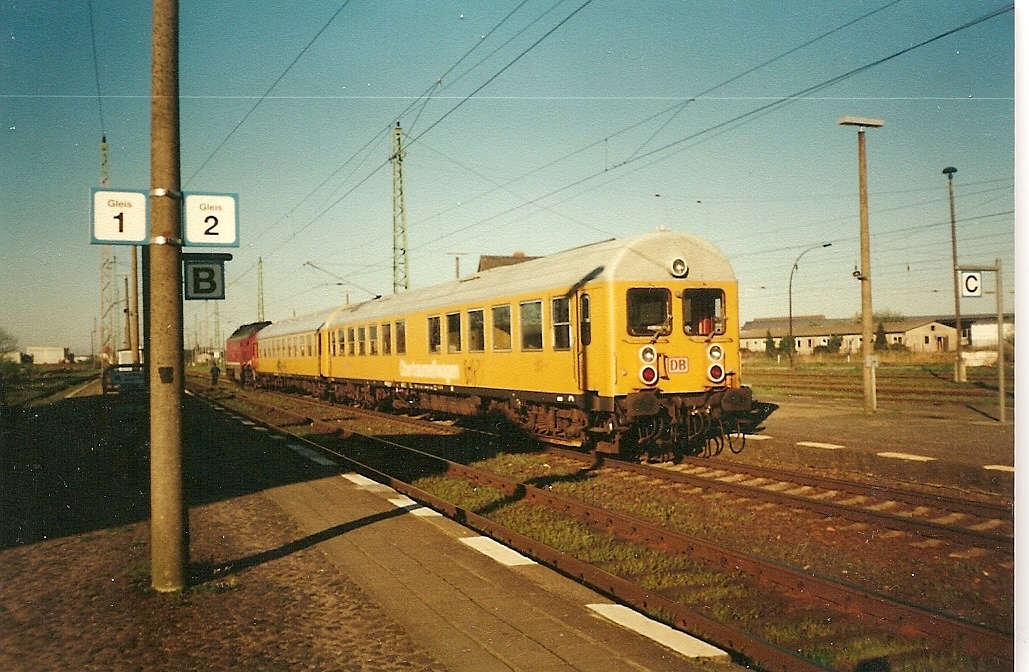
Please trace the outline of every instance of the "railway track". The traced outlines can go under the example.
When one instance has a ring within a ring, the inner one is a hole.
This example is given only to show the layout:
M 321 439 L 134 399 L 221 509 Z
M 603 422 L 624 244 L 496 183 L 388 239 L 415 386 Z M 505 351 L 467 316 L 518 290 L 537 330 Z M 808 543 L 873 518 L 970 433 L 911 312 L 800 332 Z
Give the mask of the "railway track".
M 727 463 L 712 464 L 710 460 L 684 458 L 679 464 L 645 465 L 597 456 L 589 458 L 573 451 L 551 446 L 550 452 L 586 464 L 588 459 L 595 468 L 606 465 L 613 468 L 751 499 L 806 509 L 825 516 L 837 517 L 976 549 L 982 549 L 1013 556 L 1014 534 L 1014 514 L 1010 506 L 923 493 L 886 486 L 834 479 L 773 468 Z
M 643 547 L 660 549 L 671 557 L 686 557 L 691 562 L 744 574 L 751 583 L 798 601 L 801 612 L 832 605 L 838 619 L 844 622 L 849 618 L 873 619 L 877 627 L 914 637 L 948 642 L 948 646 L 990 657 L 1012 649 L 1012 634 L 942 612 L 896 601 L 885 595 L 775 563 L 626 515 L 591 505 L 553 491 L 460 464 L 390 441 L 390 450 L 404 450 L 408 460 L 434 464 L 434 468 L 446 476 L 498 491 L 504 506 L 515 503 L 555 511 L 593 529 Z M 827 668 L 725 622 L 721 622 L 616 575 L 537 542 L 526 535 L 507 529 L 474 510 L 454 504 L 381 471 L 382 464 L 370 466 L 354 462 L 353 457 L 334 450 L 335 454 L 377 480 L 384 480 L 408 496 L 427 504 L 532 557 L 644 611 L 660 613 L 664 619 L 685 630 L 736 652 L 737 656 L 766 669 L 799 670 Z M 287 409 L 280 404 L 249 401 L 269 423 L 304 428 L 323 437 L 344 437 L 349 430 L 341 429 L 340 422 L 369 413 L 304 400 L 305 413 Z M 642 472 L 648 477 L 703 479 L 711 487 L 727 487 L 740 477 L 704 477 L 651 467 Z M 415 419 L 405 419 L 413 431 L 455 434 L 461 430 Z M 752 481 L 771 478 L 768 473 L 742 477 L 751 482 L 751 497 L 758 488 Z M 632 469 L 645 466 L 622 463 L 612 467 Z M 806 505 L 807 500 L 797 499 L 791 505 Z M 700 469 L 702 465 L 686 465 L 690 469 Z M 1001 534 L 996 544 L 1004 545 Z

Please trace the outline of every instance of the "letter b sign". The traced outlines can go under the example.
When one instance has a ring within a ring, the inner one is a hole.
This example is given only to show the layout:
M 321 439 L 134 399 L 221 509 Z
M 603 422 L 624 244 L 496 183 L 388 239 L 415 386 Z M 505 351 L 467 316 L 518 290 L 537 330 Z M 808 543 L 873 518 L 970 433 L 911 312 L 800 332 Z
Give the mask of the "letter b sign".
M 183 265 L 186 300 L 219 300 L 225 298 L 224 274 L 224 264 L 219 261 L 194 261 L 184 260 Z

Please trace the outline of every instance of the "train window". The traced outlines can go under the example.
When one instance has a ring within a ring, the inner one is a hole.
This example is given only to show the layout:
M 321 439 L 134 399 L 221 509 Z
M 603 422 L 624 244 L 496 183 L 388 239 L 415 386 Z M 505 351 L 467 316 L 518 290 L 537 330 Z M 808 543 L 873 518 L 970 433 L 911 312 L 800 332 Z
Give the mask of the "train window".
M 333 331 L 329 332 L 330 346 L 330 356 L 336 357 L 338 349 L 337 346 L 337 332 Z
M 580 297 L 579 315 L 580 325 L 580 343 L 584 346 L 590 345 L 591 341 L 591 323 L 590 296 L 585 294 Z
M 392 354 L 392 340 L 391 323 L 384 323 L 382 326 L 382 351 L 384 355 L 388 355 Z
M 474 352 L 481 352 L 485 350 L 484 310 L 480 309 L 468 311 L 469 351 Z
M 358 344 L 358 356 L 363 356 L 367 353 L 366 346 L 366 328 L 362 326 L 357 328 Z
M 671 292 L 667 288 L 651 287 L 649 288 L 632 288 L 627 291 L 627 328 L 630 335 L 637 336 L 647 336 L 668 335 L 671 331 Z
M 430 353 L 440 353 L 442 348 L 441 325 L 441 320 L 440 316 L 430 316 L 428 319 L 428 344 Z
M 401 355 L 406 353 L 406 321 L 397 321 L 395 324 L 396 352 Z
M 347 350 L 348 354 L 352 356 L 356 354 L 356 348 L 355 329 L 351 326 L 347 331 L 347 338 L 348 346 Z
M 543 345 L 542 316 L 542 301 L 536 301 L 524 302 L 520 304 L 521 350 L 541 350 Z
M 492 314 L 493 326 L 492 330 L 493 338 L 493 350 L 498 351 L 504 351 L 511 350 L 512 342 L 511 307 L 508 304 L 501 306 L 496 306 L 492 308 Z
M 707 336 L 725 333 L 726 324 L 724 292 L 720 289 L 714 288 L 685 289 L 683 296 L 684 332 L 689 335 L 698 336 Z
M 378 325 L 369 325 L 369 355 L 378 355 Z
M 461 351 L 461 313 L 447 313 L 447 353 L 456 353 Z
M 337 331 L 338 347 L 338 354 L 341 356 L 345 355 L 345 330 L 341 329 Z
M 571 333 L 569 300 L 568 297 L 560 297 L 552 299 L 552 315 L 553 347 L 557 350 L 566 350 L 570 348 L 571 342 Z

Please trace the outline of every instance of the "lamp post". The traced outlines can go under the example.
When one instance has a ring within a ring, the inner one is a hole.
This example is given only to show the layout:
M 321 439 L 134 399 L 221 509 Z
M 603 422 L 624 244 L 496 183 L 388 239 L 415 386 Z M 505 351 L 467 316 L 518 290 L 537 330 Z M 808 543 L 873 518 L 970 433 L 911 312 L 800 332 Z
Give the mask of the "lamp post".
M 845 126 L 858 126 L 859 200 L 861 251 L 861 269 L 857 277 L 861 282 L 862 324 L 862 354 L 864 362 L 864 407 L 867 412 L 874 412 L 876 408 L 874 367 L 876 363 L 873 357 L 873 339 L 871 279 L 867 191 L 867 181 L 865 151 L 865 127 L 878 128 L 884 125 L 884 120 L 848 116 L 840 119 L 838 123 Z
M 794 366 L 794 351 L 795 347 L 793 327 L 792 294 L 792 284 L 794 272 L 797 270 L 800 259 L 808 252 L 815 249 L 831 247 L 832 242 L 825 242 L 808 248 L 801 252 L 796 259 L 791 269 L 789 281 L 788 293 L 789 317 L 789 360 L 791 370 Z
M 947 167 L 941 172 L 947 176 L 949 197 L 953 269 L 952 273 L 954 293 L 955 319 L 955 324 L 957 340 L 956 345 L 956 355 L 954 377 L 954 382 L 967 382 L 963 361 L 962 326 L 960 310 L 960 293 L 958 273 L 959 274 L 956 241 L 956 226 L 953 183 L 953 176 L 958 170 L 954 167 Z

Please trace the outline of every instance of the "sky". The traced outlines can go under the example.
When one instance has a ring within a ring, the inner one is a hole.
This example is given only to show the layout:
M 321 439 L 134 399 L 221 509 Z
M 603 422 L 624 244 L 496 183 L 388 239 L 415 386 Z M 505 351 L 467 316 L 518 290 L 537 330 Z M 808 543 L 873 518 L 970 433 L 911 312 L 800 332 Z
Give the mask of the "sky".
M 860 263 L 857 130 L 837 123 L 844 115 L 883 119 L 884 126 L 866 131 L 873 310 L 911 316 L 954 313 L 947 167 L 952 165 L 959 265 L 1003 265 L 1005 309 L 1015 306 L 1015 17 L 1005 0 L 658 0 L 392 1 L 180 0 L 180 154 L 183 191 L 238 194 L 240 245 L 226 265 L 226 300 L 185 303 L 185 344 L 209 346 L 258 316 L 259 258 L 263 272 L 265 318 L 274 321 L 393 291 L 393 128 L 399 121 L 405 144 L 403 171 L 411 288 L 433 285 L 473 271 L 481 254 L 543 254 L 663 227 L 702 235 L 726 253 L 739 279 L 741 320 L 784 315 L 794 261 L 793 314 L 850 317 L 860 313 L 860 285 L 851 274 Z M 100 184 L 100 138 L 108 140 L 111 189 L 149 190 L 151 3 L 102 0 L 0 0 L 0 327 L 25 345 L 64 345 L 83 355 L 99 345 L 101 247 L 90 243 L 90 190 Z M 993 273 L 986 273 L 986 298 L 961 300 L 964 315 L 995 312 Z M 129 273 L 129 247 L 113 246 L 119 275 Z

